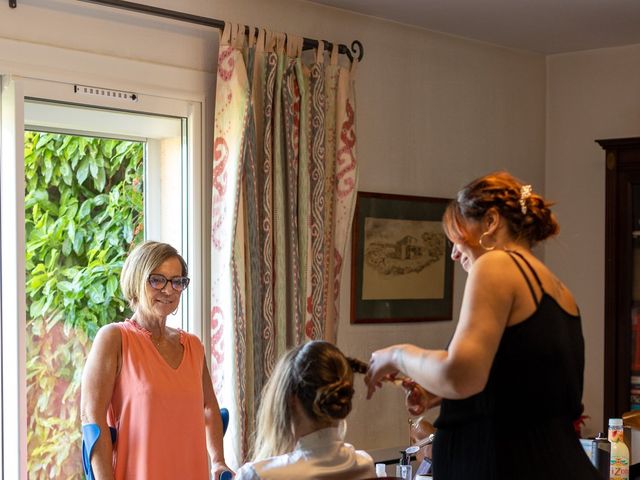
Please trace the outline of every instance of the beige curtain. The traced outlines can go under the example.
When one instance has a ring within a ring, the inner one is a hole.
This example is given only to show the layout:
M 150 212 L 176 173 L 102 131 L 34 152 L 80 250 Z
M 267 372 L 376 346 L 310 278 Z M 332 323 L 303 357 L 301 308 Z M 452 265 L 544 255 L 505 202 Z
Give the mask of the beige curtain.
M 218 62 L 215 117 L 211 233 L 211 313 L 212 375 L 220 404 L 230 409 L 231 422 L 225 440 L 225 454 L 230 465 L 237 466 L 247 460 L 260 392 L 278 357 L 288 348 L 309 339 L 325 339 L 335 342 L 337 333 L 337 316 L 343 260 L 353 214 L 357 184 L 354 75 L 356 65 L 340 66 L 337 50 L 324 53 L 321 42 L 318 51 L 302 53 L 302 38 L 263 30 L 245 33 L 245 26 L 227 25 L 221 39 Z

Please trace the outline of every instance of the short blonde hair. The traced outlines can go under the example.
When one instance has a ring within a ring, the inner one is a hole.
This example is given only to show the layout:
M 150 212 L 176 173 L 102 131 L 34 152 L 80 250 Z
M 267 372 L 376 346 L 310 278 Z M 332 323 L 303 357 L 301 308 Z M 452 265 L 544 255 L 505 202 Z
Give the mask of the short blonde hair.
M 143 309 L 148 309 L 147 298 L 145 291 L 148 276 L 163 263 L 170 258 L 176 258 L 180 261 L 182 268 L 182 275 L 186 277 L 188 273 L 186 262 L 174 247 L 168 244 L 154 241 L 147 241 L 134 248 L 125 261 L 121 273 L 120 279 L 121 289 L 132 310 L 136 310 L 139 306 Z

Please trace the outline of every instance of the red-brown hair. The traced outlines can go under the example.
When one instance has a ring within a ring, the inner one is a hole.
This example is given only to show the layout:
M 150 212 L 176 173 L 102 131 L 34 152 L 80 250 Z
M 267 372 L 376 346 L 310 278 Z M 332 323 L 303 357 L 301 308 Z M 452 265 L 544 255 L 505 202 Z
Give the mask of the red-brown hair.
M 443 227 L 448 238 L 453 241 L 466 241 L 468 236 L 468 221 L 480 221 L 490 208 L 495 208 L 501 216 L 505 219 L 510 232 L 515 238 L 527 240 L 532 246 L 559 232 L 559 225 L 550 209 L 552 204 L 539 195 L 533 192 L 523 197 L 523 190 L 524 184 L 507 172 L 500 171 L 488 174 L 471 182 L 458 192 L 456 197 L 447 207 L 443 216 Z

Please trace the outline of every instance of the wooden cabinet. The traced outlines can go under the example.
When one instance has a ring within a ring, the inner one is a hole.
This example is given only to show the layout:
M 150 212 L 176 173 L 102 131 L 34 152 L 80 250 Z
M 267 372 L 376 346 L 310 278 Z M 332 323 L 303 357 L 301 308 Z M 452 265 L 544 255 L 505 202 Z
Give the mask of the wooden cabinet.
M 606 185 L 605 271 L 605 324 L 604 419 L 611 418 L 633 409 L 640 409 L 640 138 L 596 140 L 605 151 Z

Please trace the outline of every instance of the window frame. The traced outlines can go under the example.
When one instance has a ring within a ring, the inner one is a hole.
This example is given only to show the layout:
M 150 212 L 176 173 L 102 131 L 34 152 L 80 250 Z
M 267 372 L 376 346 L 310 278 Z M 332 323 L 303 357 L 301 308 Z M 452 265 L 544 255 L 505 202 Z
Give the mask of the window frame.
M 2 76 L 2 135 L 0 145 L 2 149 L 2 195 L 0 199 L 0 245 L 2 249 L 2 269 L 1 284 L 7 287 L 2 290 L 0 319 L 2 370 L 2 469 L 5 478 L 26 479 L 27 444 L 26 439 L 26 356 L 25 343 L 26 321 L 24 209 L 24 101 L 30 99 L 79 104 L 102 108 L 186 118 L 186 165 L 183 178 L 184 199 L 187 203 L 182 252 L 188 264 L 192 283 L 190 287 L 184 329 L 201 338 L 208 352 L 209 344 L 207 332 L 210 317 L 206 314 L 208 278 L 202 266 L 209 263 L 205 261 L 208 244 L 204 243 L 205 208 L 204 194 L 205 182 L 203 154 L 204 146 L 203 124 L 205 109 L 203 99 L 189 99 L 160 95 L 153 90 L 137 89 L 138 102 L 125 104 L 114 99 L 95 97 L 82 97 L 73 93 L 73 83 L 22 76 Z M 9 322 L 2 319 L 16 318 L 18 322 Z

